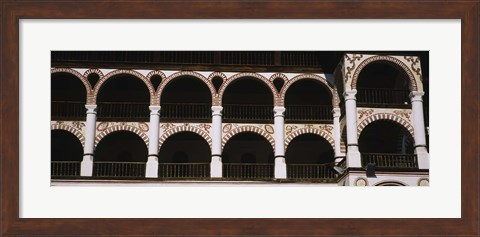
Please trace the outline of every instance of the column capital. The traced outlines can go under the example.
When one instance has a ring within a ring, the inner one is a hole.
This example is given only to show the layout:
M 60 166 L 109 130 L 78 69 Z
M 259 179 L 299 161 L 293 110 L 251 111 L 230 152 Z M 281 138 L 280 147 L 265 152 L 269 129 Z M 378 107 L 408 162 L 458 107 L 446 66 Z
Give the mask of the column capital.
M 96 104 L 87 104 L 88 105 L 85 105 L 86 110 L 87 108 L 87 114 L 96 114 L 96 110 L 97 106 Z
M 341 115 L 341 109 L 339 108 L 333 108 L 332 112 L 333 114 L 333 116 L 334 118 L 342 116 Z
M 347 100 L 356 100 L 356 98 L 357 90 L 355 89 L 351 89 L 353 90 L 348 90 L 344 91 L 343 95 L 346 101 Z
M 281 106 L 275 106 L 273 110 L 274 112 L 274 117 L 278 117 L 279 116 L 283 117 L 284 115 L 285 109 L 286 111 L 285 107 Z
M 211 107 L 212 115 L 213 116 L 222 116 L 222 113 L 221 113 L 223 109 L 223 107 L 221 106 L 213 106 Z
M 158 106 L 157 105 L 153 106 L 149 106 L 150 111 L 150 115 L 159 115 L 160 113 L 159 114 L 161 107 L 162 106 Z
M 412 102 L 417 101 L 421 101 L 419 102 L 423 101 L 422 98 L 422 96 L 426 93 L 418 91 L 413 91 L 411 92 L 410 92 L 409 96 Z

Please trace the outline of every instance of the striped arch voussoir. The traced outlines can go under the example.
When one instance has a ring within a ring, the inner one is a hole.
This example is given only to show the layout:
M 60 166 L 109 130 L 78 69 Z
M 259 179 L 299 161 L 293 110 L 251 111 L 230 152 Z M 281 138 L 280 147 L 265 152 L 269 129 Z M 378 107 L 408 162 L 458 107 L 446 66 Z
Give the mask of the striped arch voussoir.
M 275 143 L 274 139 L 270 134 L 263 130 L 255 126 L 240 126 L 230 131 L 223 137 L 222 142 L 222 149 L 230 139 L 234 136 L 240 133 L 247 132 L 251 132 L 256 133 L 264 137 L 271 145 L 273 150 L 274 148 L 275 150 Z
M 128 125 L 114 125 L 116 126 L 109 127 L 104 131 L 96 136 L 95 141 L 95 148 L 101 140 L 106 136 L 111 133 L 119 131 L 128 131 L 137 134 L 145 143 L 148 149 L 149 141 L 148 135 L 143 132 L 139 129 L 135 127 Z
M 52 125 L 51 126 L 51 130 L 64 130 L 69 132 L 76 136 L 78 138 L 82 145 L 83 148 L 85 144 L 85 138 L 80 130 L 76 128 L 63 124 L 54 124 Z
M 387 120 L 392 121 L 404 127 L 411 135 L 413 139 L 414 135 L 414 132 L 413 127 L 409 121 L 395 114 L 385 113 L 378 113 L 370 116 L 363 120 L 357 127 L 357 133 L 359 137 L 364 128 L 371 123 L 375 121 L 382 120 Z
M 212 144 L 212 140 L 208 133 L 198 128 L 190 126 L 178 126 L 168 130 L 163 133 L 159 140 L 159 150 L 164 142 L 171 136 L 177 133 L 184 132 L 192 132 L 197 134 L 204 138 L 211 148 Z
M 357 81 L 360 73 L 363 69 L 364 67 L 373 62 L 378 61 L 386 61 L 392 63 L 397 66 L 401 68 L 407 75 L 410 82 L 410 90 L 412 91 L 416 91 L 418 90 L 417 85 L 417 83 L 413 74 L 409 67 L 403 63 L 403 62 L 398 59 L 394 57 L 383 55 L 379 55 L 381 56 L 373 56 L 368 58 L 359 64 L 357 68 L 355 70 L 352 79 L 351 83 L 351 87 L 352 89 L 356 89 Z
M 331 144 L 332 148 L 334 148 L 335 144 L 334 140 L 331 135 L 321 130 L 313 128 L 304 128 L 295 131 L 288 136 L 285 140 L 285 149 L 287 149 L 290 142 L 295 138 L 300 135 L 305 134 L 314 134 L 318 135 L 322 137 L 326 140 Z
M 286 92 L 288 91 L 288 88 L 296 82 L 303 79 L 308 79 L 315 80 L 320 82 L 324 85 L 326 89 L 330 91 L 330 94 L 332 98 L 332 105 L 337 108 L 339 101 L 338 95 L 328 83 L 326 79 L 318 75 L 314 74 L 303 74 L 294 77 L 286 82 L 279 94 L 279 106 L 283 106 L 284 104 Z
M 77 71 L 73 69 L 67 68 L 51 68 L 51 74 L 58 73 L 68 73 L 75 76 L 76 77 L 84 84 L 86 92 L 87 98 L 87 102 L 89 105 L 91 101 L 93 98 L 93 94 L 94 96 L 93 90 L 89 82 L 85 76 L 81 74 Z
M 190 71 L 181 71 L 173 74 L 169 76 L 164 80 L 162 82 L 159 86 L 156 93 L 156 99 L 157 99 L 156 103 L 160 104 L 160 101 L 161 95 L 166 86 L 171 82 L 177 78 L 184 76 L 189 76 L 194 77 L 199 79 L 209 88 L 211 95 L 212 101 L 213 101 L 216 95 L 216 90 L 211 81 L 201 74 L 196 72 Z
M 224 82 L 220 88 L 218 94 L 219 99 L 221 100 L 225 91 L 231 83 L 241 78 L 247 77 L 259 79 L 258 80 L 267 85 L 270 89 L 272 93 L 273 97 L 273 101 L 275 104 L 278 96 L 278 94 L 275 87 L 271 81 L 267 78 L 257 73 L 253 73 L 247 72 L 249 73 L 238 73 L 232 76 L 225 81 Z

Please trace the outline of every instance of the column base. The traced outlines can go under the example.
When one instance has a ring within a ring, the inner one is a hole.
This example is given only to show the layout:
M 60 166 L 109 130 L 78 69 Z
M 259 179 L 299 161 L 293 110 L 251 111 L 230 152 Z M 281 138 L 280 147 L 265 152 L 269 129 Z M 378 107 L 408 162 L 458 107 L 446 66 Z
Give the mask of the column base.
M 287 170 L 285 158 L 280 156 L 275 158 L 275 162 L 274 177 L 277 179 L 286 179 L 287 177 Z
M 158 165 L 159 167 L 158 157 L 153 155 L 148 157 L 148 160 L 146 164 L 146 168 L 145 177 L 148 178 L 158 178 Z
M 357 168 L 362 167 L 361 162 L 361 155 L 359 151 L 357 146 L 348 146 L 348 148 L 346 156 L 346 163 L 347 167 L 353 167 Z
M 417 156 L 418 166 L 419 169 L 429 169 L 429 154 L 426 148 L 427 147 L 416 147 L 414 152 Z
M 82 160 L 81 165 L 80 175 L 83 176 L 87 176 L 91 177 L 93 173 L 93 156 L 91 155 L 85 155 Z
M 212 160 L 210 166 L 210 177 L 213 178 L 221 178 L 223 175 L 223 166 L 221 158 L 221 156 L 212 156 Z

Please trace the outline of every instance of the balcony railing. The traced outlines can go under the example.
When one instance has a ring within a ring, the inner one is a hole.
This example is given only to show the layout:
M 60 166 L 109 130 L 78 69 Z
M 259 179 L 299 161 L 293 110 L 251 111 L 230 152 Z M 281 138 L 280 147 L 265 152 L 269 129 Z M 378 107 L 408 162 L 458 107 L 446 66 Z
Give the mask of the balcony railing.
M 86 116 L 86 111 L 85 104 L 84 102 L 62 101 L 52 101 L 51 104 L 51 115 L 53 120 L 59 119 L 64 120 L 85 118 Z
M 409 107 L 409 91 L 407 90 L 385 89 L 381 88 L 376 89 L 364 88 L 359 88 L 356 96 L 357 100 L 358 106 L 369 107 Z
M 232 122 L 236 121 L 249 122 L 273 122 L 273 105 L 250 105 L 228 104 L 224 104 L 223 107 L 223 117 L 225 121 Z
M 330 165 L 324 164 L 289 164 L 291 165 L 287 165 L 287 178 L 292 179 L 334 179 L 336 174 L 334 170 L 332 169 Z
M 297 122 L 295 121 L 302 122 L 333 122 L 333 117 L 332 113 L 333 107 L 327 105 L 323 106 L 313 105 L 290 105 L 286 107 L 285 114 L 285 118 L 286 122 Z
M 79 161 L 52 161 L 51 164 L 51 177 L 71 177 L 80 176 L 80 172 L 81 162 Z
M 177 179 L 202 178 L 210 178 L 210 163 L 160 163 L 158 171 L 158 177 L 161 178 Z
M 362 166 L 366 167 L 365 166 L 370 163 L 375 163 L 377 168 L 418 168 L 417 157 L 415 154 L 395 154 L 373 153 L 361 153 L 362 161 Z
M 205 103 L 162 103 L 161 106 L 161 112 L 160 112 L 162 120 L 166 119 L 173 120 L 211 120 L 211 104 Z
M 145 178 L 145 173 L 146 163 L 142 162 L 94 162 L 93 171 L 93 176 L 96 177 L 121 178 Z
M 113 119 L 132 120 L 141 120 L 148 121 L 150 114 L 149 107 L 149 103 L 143 103 L 121 102 L 98 102 L 98 109 L 97 113 L 99 121 L 100 120 L 104 119 L 109 120 Z
M 223 178 L 239 179 L 246 180 L 267 179 L 272 179 L 274 176 L 274 164 L 268 164 L 246 163 L 223 163 Z

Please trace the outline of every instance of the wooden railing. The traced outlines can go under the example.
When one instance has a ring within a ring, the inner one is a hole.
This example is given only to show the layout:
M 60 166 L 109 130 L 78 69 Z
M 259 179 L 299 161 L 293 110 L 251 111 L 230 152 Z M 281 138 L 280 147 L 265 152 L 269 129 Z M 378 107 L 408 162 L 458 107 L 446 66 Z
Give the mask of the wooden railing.
M 246 163 L 223 163 L 223 177 L 226 178 L 240 179 L 245 180 L 266 179 L 270 179 L 274 177 L 274 164 L 268 164 Z
M 85 104 L 84 102 L 62 101 L 52 101 L 51 104 L 51 113 L 52 119 L 58 119 L 65 120 L 74 119 L 85 118 L 86 116 L 86 111 Z
M 273 105 L 250 105 L 228 104 L 224 104 L 223 107 L 223 118 L 227 121 L 269 121 L 273 122 Z
M 183 120 L 194 120 L 198 119 L 209 120 L 211 119 L 211 104 L 205 103 L 161 103 L 161 110 L 160 115 L 162 119 Z
M 141 178 L 145 177 L 145 173 L 146 163 L 142 162 L 94 162 L 93 169 L 93 176 L 96 177 L 122 178 Z
M 376 89 L 364 88 L 359 88 L 356 96 L 357 100 L 358 106 L 362 106 L 369 107 L 367 106 L 377 107 L 410 107 L 409 96 L 409 91 L 407 90 L 386 89 L 380 88 Z
M 288 164 L 287 167 L 287 178 L 292 179 L 334 179 L 336 174 L 330 164 Z
M 210 177 L 210 163 L 159 163 L 158 176 L 160 178 L 184 179 L 193 178 L 206 178 Z
M 383 168 L 418 168 L 417 157 L 415 154 L 397 154 L 375 153 L 361 153 L 362 162 L 362 166 L 366 167 L 365 166 L 370 163 L 375 163 L 376 167 Z
M 332 113 L 333 107 L 328 105 L 323 106 L 315 105 L 290 105 L 286 106 L 285 115 L 285 121 L 288 122 L 300 121 L 303 122 L 333 122 L 333 117 Z
M 143 120 L 148 121 L 150 114 L 149 107 L 149 103 L 143 103 L 121 102 L 98 102 L 98 108 L 97 113 L 98 119 L 124 119 L 139 120 Z
M 80 172 L 81 162 L 79 161 L 52 161 L 51 164 L 51 177 L 69 177 L 80 176 Z

